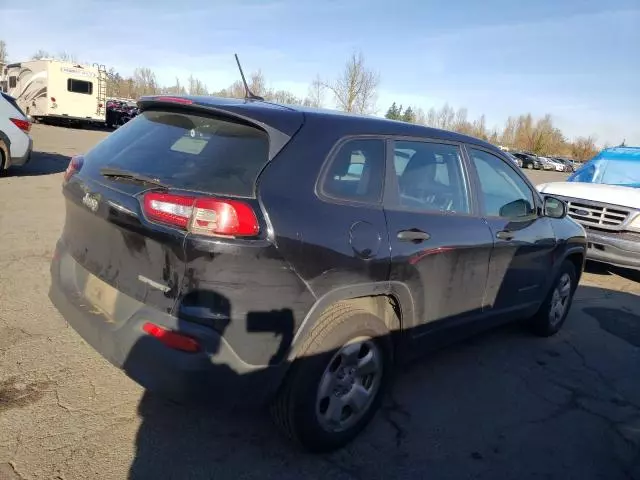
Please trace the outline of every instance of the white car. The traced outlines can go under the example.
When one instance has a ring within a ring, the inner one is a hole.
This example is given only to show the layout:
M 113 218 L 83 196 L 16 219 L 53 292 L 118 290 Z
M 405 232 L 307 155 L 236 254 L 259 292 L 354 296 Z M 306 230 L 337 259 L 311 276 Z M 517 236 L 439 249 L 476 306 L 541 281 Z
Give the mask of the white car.
M 537 157 L 541 164 L 543 170 L 555 170 L 555 167 L 548 158 L 540 156 Z
M 15 99 L 5 93 L 0 92 L 0 173 L 4 172 L 11 166 L 22 166 L 30 160 L 33 144 L 29 132 L 32 124 L 16 103 Z
M 556 182 L 537 185 L 538 190 L 544 194 L 553 195 L 567 202 L 569 215 L 586 229 L 588 245 L 587 254 L 588 259 L 621 267 L 640 269 L 640 147 L 617 147 L 604 150 L 570 176 L 566 182 Z
M 561 163 L 553 159 L 546 157 L 539 157 L 543 162 L 543 168 L 546 170 L 553 170 L 563 172 L 565 171 L 565 166 Z

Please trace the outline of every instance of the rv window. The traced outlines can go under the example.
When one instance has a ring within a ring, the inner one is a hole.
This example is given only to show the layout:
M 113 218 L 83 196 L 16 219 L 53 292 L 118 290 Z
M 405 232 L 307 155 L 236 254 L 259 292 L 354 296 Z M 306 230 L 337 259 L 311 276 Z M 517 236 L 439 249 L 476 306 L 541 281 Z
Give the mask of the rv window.
M 71 78 L 67 80 L 67 87 L 68 91 L 76 93 L 89 94 L 90 96 L 93 92 L 93 84 L 90 82 L 80 80 L 72 79 Z
M 17 85 L 17 77 L 15 76 L 10 76 L 9 79 L 9 88 L 15 88 Z

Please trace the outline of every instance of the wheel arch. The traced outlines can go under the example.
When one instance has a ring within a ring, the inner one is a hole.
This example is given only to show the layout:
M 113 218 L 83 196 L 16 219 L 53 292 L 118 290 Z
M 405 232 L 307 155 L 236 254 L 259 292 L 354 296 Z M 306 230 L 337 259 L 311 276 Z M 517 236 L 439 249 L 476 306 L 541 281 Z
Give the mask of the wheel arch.
M 571 262 L 575 266 L 576 278 L 577 282 L 579 282 L 583 271 L 586 259 L 586 251 L 582 248 L 578 247 L 574 247 L 566 252 L 560 263 L 560 264 L 567 260 Z
M 313 328 L 318 320 L 327 309 L 339 303 L 349 303 L 373 314 L 382 319 L 391 333 L 395 345 L 403 337 L 402 332 L 414 324 L 414 313 L 413 298 L 407 286 L 400 282 L 375 282 L 359 284 L 333 289 L 318 299 L 300 325 L 292 341 L 288 358 L 290 362 L 296 359 L 301 341 Z

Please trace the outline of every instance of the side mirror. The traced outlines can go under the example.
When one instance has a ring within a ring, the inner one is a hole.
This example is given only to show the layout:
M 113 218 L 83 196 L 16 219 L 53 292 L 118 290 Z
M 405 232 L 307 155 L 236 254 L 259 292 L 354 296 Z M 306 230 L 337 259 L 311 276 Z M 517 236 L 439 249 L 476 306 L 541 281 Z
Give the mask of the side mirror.
M 503 217 L 512 219 L 516 219 L 529 216 L 533 213 L 533 209 L 531 205 L 527 200 L 523 199 L 518 199 L 504 205 L 500 208 L 499 213 L 500 217 Z
M 559 199 L 551 196 L 545 196 L 544 201 L 544 206 L 543 208 L 544 216 L 552 218 L 563 219 L 567 214 L 567 207 L 566 203 Z

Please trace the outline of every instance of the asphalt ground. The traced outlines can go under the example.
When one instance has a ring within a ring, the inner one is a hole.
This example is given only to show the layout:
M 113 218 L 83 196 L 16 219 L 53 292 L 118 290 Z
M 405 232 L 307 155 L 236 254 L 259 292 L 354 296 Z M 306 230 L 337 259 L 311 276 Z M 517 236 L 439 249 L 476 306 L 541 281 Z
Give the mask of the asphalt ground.
M 640 274 L 591 266 L 582 280 L 566 325 L 555 338 L 537 339 L 516 325 L 500 328 L 426 357 L 400 372 L 394 389 L 370 427 L 351 446 L 330 455 L 311 455 L 299 452 L 282 439 L 262 412 L 230 413 L 202 407 L 179 406 L 149 394 L 108 363 L 70 329 L 48 300 L 49 262 L 63 223 L 64 208 L 59 186 L 70 155 L 85 151 L 109 133 L 35 125 L 32 132 L 35 144 L 34 160 L 25 167 L 12 169 L 0 183 L 0 479 L 120 479 L 124 478 L 201 479 L 263 479 L 324 478 L 344 479 L 407 478 L 452 479 L 640 479 Z M 528 172 L 536 183 L 563 178 L 562 173 Z

